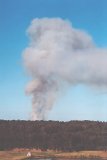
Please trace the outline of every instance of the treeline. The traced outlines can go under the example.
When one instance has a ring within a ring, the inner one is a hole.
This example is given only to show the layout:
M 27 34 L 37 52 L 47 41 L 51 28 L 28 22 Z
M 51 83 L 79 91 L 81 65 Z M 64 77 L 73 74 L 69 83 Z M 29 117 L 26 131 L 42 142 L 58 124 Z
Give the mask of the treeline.
M 15 148 L 34 148 L 44 150 L 50 149 L 55 150 L 67 151 L 92 150 L 106 150 L 107 148 L 107 122 L 84 121 L 72 121 L 68 122 L 50 121 L 10 121 L 0 120 L 0 150 L 5 150 Z

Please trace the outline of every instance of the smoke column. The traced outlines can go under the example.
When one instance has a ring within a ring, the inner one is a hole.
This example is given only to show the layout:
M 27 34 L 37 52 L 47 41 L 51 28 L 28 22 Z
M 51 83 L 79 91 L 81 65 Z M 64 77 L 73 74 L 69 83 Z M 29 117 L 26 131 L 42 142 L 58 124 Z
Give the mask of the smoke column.
M 72 25 L 69 21 L 58 18 L 43 18 L 41 19 L 34 19 L 31 23 L 27 31 L 29 38 L 30 36 L 30 41 L 29 46 L 25 49 L 23 53 L 24 65 L 28 73 L 31 78 L 31 82 L 27 85 L 26 90 L 27 94 L 32 95 L 32 120 L 37 120 L 46 119 L 48 114 L 49 110 L 51 110 L 56 99 L 57 93 L 60 89 L 60 85 L 62 82 L 66 82 L 72 85 L 82 84 L 90 86 L 101 87 L 107 87 L 107 49 L 101 49 L 95 46 L 91 36 L 84 31 L 77 29 L 72 27 Z

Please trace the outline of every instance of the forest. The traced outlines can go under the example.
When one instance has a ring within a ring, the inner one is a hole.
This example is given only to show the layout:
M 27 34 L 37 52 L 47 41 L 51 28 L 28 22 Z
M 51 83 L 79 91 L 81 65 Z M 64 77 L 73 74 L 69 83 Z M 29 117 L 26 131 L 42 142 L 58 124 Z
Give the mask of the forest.
M 31 121 L 11 120 L 12 121 L 6 120 L 0 120 L 0 150 L 8 150 L 16 148 L 32 148 L 39 149 L 43 151 L 45 151 L 49 149 L 51 150 L 60 151 L 72 151 L 91 150 L 105 150 L 106 152 L 107 146 L 107 122 L 91 121 L 71 121 L 67 122 L 59 121 Z

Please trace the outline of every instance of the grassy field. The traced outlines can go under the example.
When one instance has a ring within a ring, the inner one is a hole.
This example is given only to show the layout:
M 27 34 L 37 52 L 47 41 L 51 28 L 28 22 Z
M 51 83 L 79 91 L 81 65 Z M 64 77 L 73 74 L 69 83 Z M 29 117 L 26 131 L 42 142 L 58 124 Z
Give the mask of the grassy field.
M 72 152 L 57 152 L 51 151 L 43 152 L 32 150 L 29 151 L 32 153 L 33 157 L 38 158 L 42 158 L 55 157 L 61 160 L 61 159 L 65 159 L 80 158 L 84 157 L 85 158 L 99 157 L 100 159 L 107 160 L 107 152 L 103 151 L 88 151 Z M 26 157 L 28 150 L 13 150 L 11 151 L 0 151 L 0 160 L 22 160 L 26 159 Z

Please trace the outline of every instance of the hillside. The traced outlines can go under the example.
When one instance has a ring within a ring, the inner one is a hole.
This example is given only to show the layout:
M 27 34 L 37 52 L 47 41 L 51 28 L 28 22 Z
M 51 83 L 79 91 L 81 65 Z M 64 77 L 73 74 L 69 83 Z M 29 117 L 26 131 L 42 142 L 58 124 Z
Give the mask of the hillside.
M 16 148 L 31 148 L 40 149 L 44 151 L 48 149 L 62 151 L 71 151 L 90 150 L 106 150 L 107 148 L 107 122 L 84 121 L 72 121 L 68 122 L 50 121 L 10 121 L 0 120 L 0 150 L 4 150 Z

